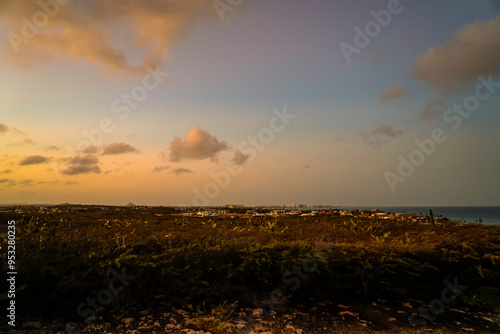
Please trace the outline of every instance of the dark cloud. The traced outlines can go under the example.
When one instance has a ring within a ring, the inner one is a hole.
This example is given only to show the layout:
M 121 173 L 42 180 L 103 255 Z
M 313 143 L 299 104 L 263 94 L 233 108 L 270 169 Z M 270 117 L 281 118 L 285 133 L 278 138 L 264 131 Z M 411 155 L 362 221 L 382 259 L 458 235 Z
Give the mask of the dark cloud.
M 185 174 L 193 173 L 193 171 L 189 169 L 185 168 L 175 168 L 173 169 L 172 169 L 171 173 L 178 175 Z
M 4 178 L 2 179 L 0 179 L 0 184 L 7 183 L 11 181 L 10 179 Z
M 29 156 L 23 159 L 19 164 L 24 166 L 25 165 L 32 165 L 44 163 L 44 162 L 48 161 L 48 158 L 46 157 L 41 156 L 37 155 L 32 155 L 34 156 Z
M 76 175 L 94 173 L 101 173 L 101 168 L 97 165 L 98 161 L 98 157 L 91 155 L 87 155 L 83 156 L 78 156 L 71 158 L 67 161 L 67 168 L 61 171 L 62 174 L 69 175 Z
M 8 174 L 12 173 L 12 170 L 10 169 L 6 169 L 2 171 L 0 171 L 0 174 Z
M 137 153 L 140 151 L 128 144 L 121 142 L 118 143 L 115 143 L 107 145 L 104 149 L 102 153 L 102 155 L 112 155 L 130 153 Z
M 208 132 L 198 127 L 192 127 L 184 138 L 174 137 L 174 138 L 170 145 L 170 156 L 169 161 L 176 162 L 183 160 L 200 160 L 209 158 L 213 161 L 217 161 L 217 154 L 221 151 L 228 149 L 229 147 L 226 142 L 220 141 Z

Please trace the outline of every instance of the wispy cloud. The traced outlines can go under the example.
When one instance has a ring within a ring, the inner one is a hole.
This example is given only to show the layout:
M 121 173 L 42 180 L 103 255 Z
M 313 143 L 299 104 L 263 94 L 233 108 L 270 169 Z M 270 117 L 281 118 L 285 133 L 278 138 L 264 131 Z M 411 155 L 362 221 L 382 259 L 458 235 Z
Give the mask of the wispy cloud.
M 421 118 L 425 119 L 429 118 L 433 118 L 437 116 L 441 110 L 445 107 L 447 102 L 447 98 L 443 97 L 440 97 L 432 101 L 430 101 L 425 105 L 424 110 L 421 115 Z
M 39 181 L 35 183 L 39 184 L 58 184 L 61 182 L 59 181 Z
M 234 154 L 234 158 L 231 160 L 237 165 L 241 165 L 245 163 L 248 160 L 249 156 L 244 154 L 239 150 L 235 150 Z
M 24 132 L 12 127 L 10 127 L 3 123 L 0 123 L 0 134 L 5 134 L 9 133 L 15 135 L 24 135 Z
M 395 99 L 401 98 L 406 96 L 407 94 L 403 87 L 397 86 L 384 90 L 380 92 L 380 101 L 384 103 Z
M 26 180 L 22 180 L 18 182 L 19 185 L 24 186 L 32 186 L 33 184 L 33 180 L 29 179 L 24 179 Z
M 343 136 L 339 136 L 338 134 L 335 138 L 335 141 L 339 142 L 343 142 L 347 139 Z
M 51 146 L 48 146 L 43 150 L 48 151 L 59 151 L 60 149 L 60 147 L 53 145 L 49 145 Z
M 154 173 L 158 173 L 165 170 L 170 169 L 170 167 L 165 165 L 161 166 L 157 166 L 151 171 Z
M 27 144 L 32 145 L 36 145 L 36 143 L 33 139 L 29 138 L 26 138 L 22 140 L 23 141 L 12 143 L 7 145 L 8 147 L 17 146 L 21 146 Z
M 370 131 L 362 133 L 360 134 L 363 138 L 363 143 L 368 145 L 373 148 L 378 149 L 385 143 L 390 140 L 400 136 L 404 133 L 400 130 L 396 130 L 393 126 L 383 123 L 379 123 L 376 128 Z

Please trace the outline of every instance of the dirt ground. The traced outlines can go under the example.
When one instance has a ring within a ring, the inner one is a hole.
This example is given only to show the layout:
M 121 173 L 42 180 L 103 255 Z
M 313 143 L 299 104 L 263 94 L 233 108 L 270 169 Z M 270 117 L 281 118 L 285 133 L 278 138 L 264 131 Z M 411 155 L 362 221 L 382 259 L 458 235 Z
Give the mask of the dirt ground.
M 500 314 L 451 306 L 446 308 L 443 313 L 433 316 L 430 312 L 427 320 L 421 315 L 410 317 L 415 313 L 420 314 L 419 308 L 426 306 L 416 301 L 393 304 L 380 300 L 369 304 L 356 303 L 347 305 L 318 302 L 312 302 L 308 305 L 289 305 L 277 308 L 269 314 L 263 314 L 261 309 L 243 308 L 236 309 L 230 321 L 224 322 L 225 328 L 217 330 L 200 329 L 200 322 L 209 323 L 214 318 L 209 314 L 204 315 L 189 309 L 178 309 L 171 307 L 165 302 L 160 302 L 148 310 L 131 310 L 123 314 L 118 315 L 107 321 L 99 319 L 85 325 L 81 323 L 77 329 L 75 324 L 56 320 L 48 325 L 36 320 L 23 323 L 17 328 L 4 331 L 9 334 L 44 333 L 121 334 L 160 333 L 185 334 L 229 333 L 236 334 L 258 333 L 275 334 L 369 333 L 401 334 L 426 333 L 454 334 L 459 333 L 500 333 Z

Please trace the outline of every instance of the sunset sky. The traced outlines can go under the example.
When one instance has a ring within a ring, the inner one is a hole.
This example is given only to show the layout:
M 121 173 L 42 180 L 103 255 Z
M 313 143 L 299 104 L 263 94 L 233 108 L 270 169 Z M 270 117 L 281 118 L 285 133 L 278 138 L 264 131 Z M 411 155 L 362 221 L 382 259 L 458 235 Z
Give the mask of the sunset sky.
M 495 0 L 433 1 L 261 0 L 243 1 L 180 0 L 104 1 L 58 0 L 1 0 L 0 13 L 0 203 L 48 203 L 179 205 L 269 204 L 398 205 L 500 205 L 500 2 Z

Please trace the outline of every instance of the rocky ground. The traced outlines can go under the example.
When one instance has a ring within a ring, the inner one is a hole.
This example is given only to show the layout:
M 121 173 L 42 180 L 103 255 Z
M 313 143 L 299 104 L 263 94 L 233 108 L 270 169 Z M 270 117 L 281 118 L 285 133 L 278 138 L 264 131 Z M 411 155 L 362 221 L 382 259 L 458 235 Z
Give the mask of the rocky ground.
M 235 309 L 230 320 L 220 318 L 216 315 L 197 312 L 191 309 L 178 309 L 160 304 L 148 310 L 131 310 L 125 314 L 116 316 L 111 319 L 97 319 L 87 324 L 67 323 L 59 319 L 48 324 L 38 320 L 23 322 L 15 330 L 4 326 L 2 333 L 16 334 L 33 333 L 54 333 L 63 334 L 67 333 L 98 334 L 112 333 L 129 334 L 153 333 L 193 334 L 224 333 L 242 334 L 249 333 L 273 334 L 370 333 L 421 333 L 425 332 L 446 334 L 465 333 L 500 333 L 500 314 L 470 309 L 451 305 L 442 313 L 426 320 L 421 315 L 409 320 L 413 313 L 419 313 L 419 308 L 426 306 L 417 301 L 393 304 L 380 300 L 367 305 L 359 303 L 346 305 L 316 302 L 309 305 L 280 307 L 266 316 L 261 309 L 243 308 Z M 413 326 L 411 322 L 419 324 Z

